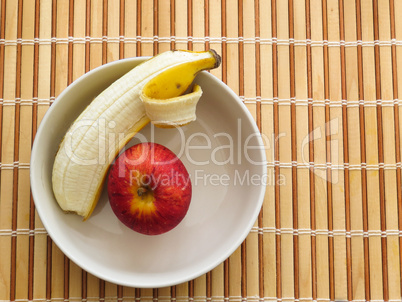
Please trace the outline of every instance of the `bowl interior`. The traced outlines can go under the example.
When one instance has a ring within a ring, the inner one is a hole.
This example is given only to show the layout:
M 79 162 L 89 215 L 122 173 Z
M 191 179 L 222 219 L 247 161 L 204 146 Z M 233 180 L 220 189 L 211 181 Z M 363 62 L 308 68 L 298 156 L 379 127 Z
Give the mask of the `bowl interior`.
M 50 236 L 64 253 L 79 266 L 102 279 L 122 285 L 138 287 L 161 287 L 180 283 L 194 278 L 212 269 L 227 258 L 244 240 L 254 223 L 261 207 L 265 189 L 266 172 L 265 155 L 261 138 L 253 120 L 247 109 L 229 88 L 209 73 L 201 72 L 195 80 L 203 88 L 203 95 L 197 107 L 197 120 L 184 127 L 176 129 L 160 129 L 149 124 L 131 140 L 128 146 L 144 141 L 153 141 L 166 146 L 179 156 L 187 168 L 192 180 L 193 196 L 189 210 L 183 221 L 172 231 L 156 236 L 141 235 L 125 227 L 112 212 L 105 189 L 92 216 L 85 223 L 79 216 L 63 213 L 54 199 L 51 184 L 51 175 L 54 158 L 61 140 L 69 126 L 94 97 L 116 79 L 141 62 L 145 58 L 134 58 L 114 62 L 100 67 L 86 74 L 67 88 L 47 112 L 38 130 L 32 151 L 31 166 L 31 185 L 36 207 L 42 221 Z

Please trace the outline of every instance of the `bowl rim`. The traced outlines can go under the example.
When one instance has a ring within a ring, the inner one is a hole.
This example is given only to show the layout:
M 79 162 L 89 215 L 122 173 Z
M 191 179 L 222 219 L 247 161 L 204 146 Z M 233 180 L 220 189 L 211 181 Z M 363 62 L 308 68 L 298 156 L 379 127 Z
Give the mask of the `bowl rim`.
M 121 59 L 107 63 L 97 67 L 79 77 L 63 90 L 46 112 L 41 121 L 37 129 L 31 152 L 30 163 L 31 161 L 30 174 L 30 186 L 35 206 L 40 219 L 48 234 L 61 251 L 72 261 L 84 270 L 103 280 L 124 286 L 142 288 L 154 288 L 172 286 L 194 279 L 212 270 L 231 256 L 247 237 L 260 213 L 266 191 L 266 183 L 262 182 L 258 196 L 258 201 L 255 202 L 255 206 L 247 225 L 237 240 L 232 242 L 226 250 L 226 253 L 222 253 L 219 257 L 215 257 L 215 261 L 211 261 L 209 265 L 203 268 L 185 275 L 180 278 L 165 280 L 165 282 L 153 283 L 143 283 L 139 282 L 135 284 L 121 280 L 117 280 L 108 276 L 92 267 L 86 267 L 84 263 L 68 250 L 59 237 L 55 236 L 47 221 L 44 216 L 43 203 L 36 202 L 39 198 L 37 191 L 42 180 L 35 177 L 35 169 L 41 167 L 37 167 L 34 163 L 35 158 L 39 155 L 40 141 L 47 123 L 53 111 L 55 111 L 66 94 L 81 81 L 102 70 L 118 64 L 123 64 L 127 62 L 138 62 L 138 65 L 151 57 L 146 56 Z M 261 176 L 266 170 L 266 155 L 263 140 L 261 134 L 253 117 L 246 106 L 241 100 L 237 94 L 218 78 L 209 72 L 203 71 L 203 75 L 213 80 L 233 98 L 244 114 L 241 118 L 246 118 L 250 124 L 256 136 L 255 136 L 260 147 L 260 154 L 263 164 L 261 164 Z

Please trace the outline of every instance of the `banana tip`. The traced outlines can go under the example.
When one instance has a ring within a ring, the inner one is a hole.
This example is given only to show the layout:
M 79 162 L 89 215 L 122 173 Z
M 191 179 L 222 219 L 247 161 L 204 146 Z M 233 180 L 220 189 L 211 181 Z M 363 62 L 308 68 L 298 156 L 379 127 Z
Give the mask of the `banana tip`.
M 210 51 L 215 59 L 215 64 L 213 68 L 218 68 L 220 66 L 222 59 L 221 61 L 221 57 L 214 49 L 210 49 Z

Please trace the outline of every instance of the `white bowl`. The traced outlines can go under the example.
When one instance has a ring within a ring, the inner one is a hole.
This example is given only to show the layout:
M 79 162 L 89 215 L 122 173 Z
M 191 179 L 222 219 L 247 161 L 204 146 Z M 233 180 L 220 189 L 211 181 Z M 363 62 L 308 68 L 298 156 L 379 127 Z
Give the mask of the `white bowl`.
M 112 212 L 105 189 L 92 216 L 85 223 L 78 215 L 64 213 L 59 207 L 52 192 L 51 177 L 53 163 L 60 141 L 69 126 L 94 97 L 116 79 L 146 58 L 131 58 L 106 64 L 84 75 L 63 91 L 45 115 L 36 134 L 31 157 L 31 186 L 36 208 L 49 235 L 65 255 L 85 270 L 98 277 L 120 285 L 143 288 L 151 288 L 175 285 L 195 278 L 211 270 L 231 255 L 245 239 L 256 220 L 263 202 L 266 178 L 266 162 L 262 139 L 251 115 L 233 91 L 210 73 L 201 72 L 195 80 L 203 88 L 203 95 L 197 107 L 197 121 L 179 129 L 161 129 L 148 125 L 131 141 L 129 146 L 144 140 L 152 141 L 165 145 L 179 156 L 187 168 L 192 178 L 193 196 L 187 215 L 177 227 L 162 235 L 148 236 L 137 233 L 123 225 Z

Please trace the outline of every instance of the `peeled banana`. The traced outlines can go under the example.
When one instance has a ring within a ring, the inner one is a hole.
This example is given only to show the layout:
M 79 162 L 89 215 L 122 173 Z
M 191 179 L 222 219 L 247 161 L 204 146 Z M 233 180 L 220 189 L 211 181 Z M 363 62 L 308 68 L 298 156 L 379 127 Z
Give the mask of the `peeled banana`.
M 120 151 L 137 132 L 150 122 L 162 127 L 181 126 L 194 120 L 196 105 L 202 94 L 201 86 L 195 85 L 191 93 L 182 95 L 190 85 L 199 71 L 217 68 L 220 64 L 220 57 L 214 50 L 200 52 L 184 51 L 169 51 L 159 54 L 137 66 L 112 84 L 94 99 L 90 104 L 79 116 L 70 127 L 62 140 L 53 165 L 52 178 L 53 192 L 58 203 L 64 211 L 76 213 L 86 219 L 90 216 L 98 201 L 109 166 Z

